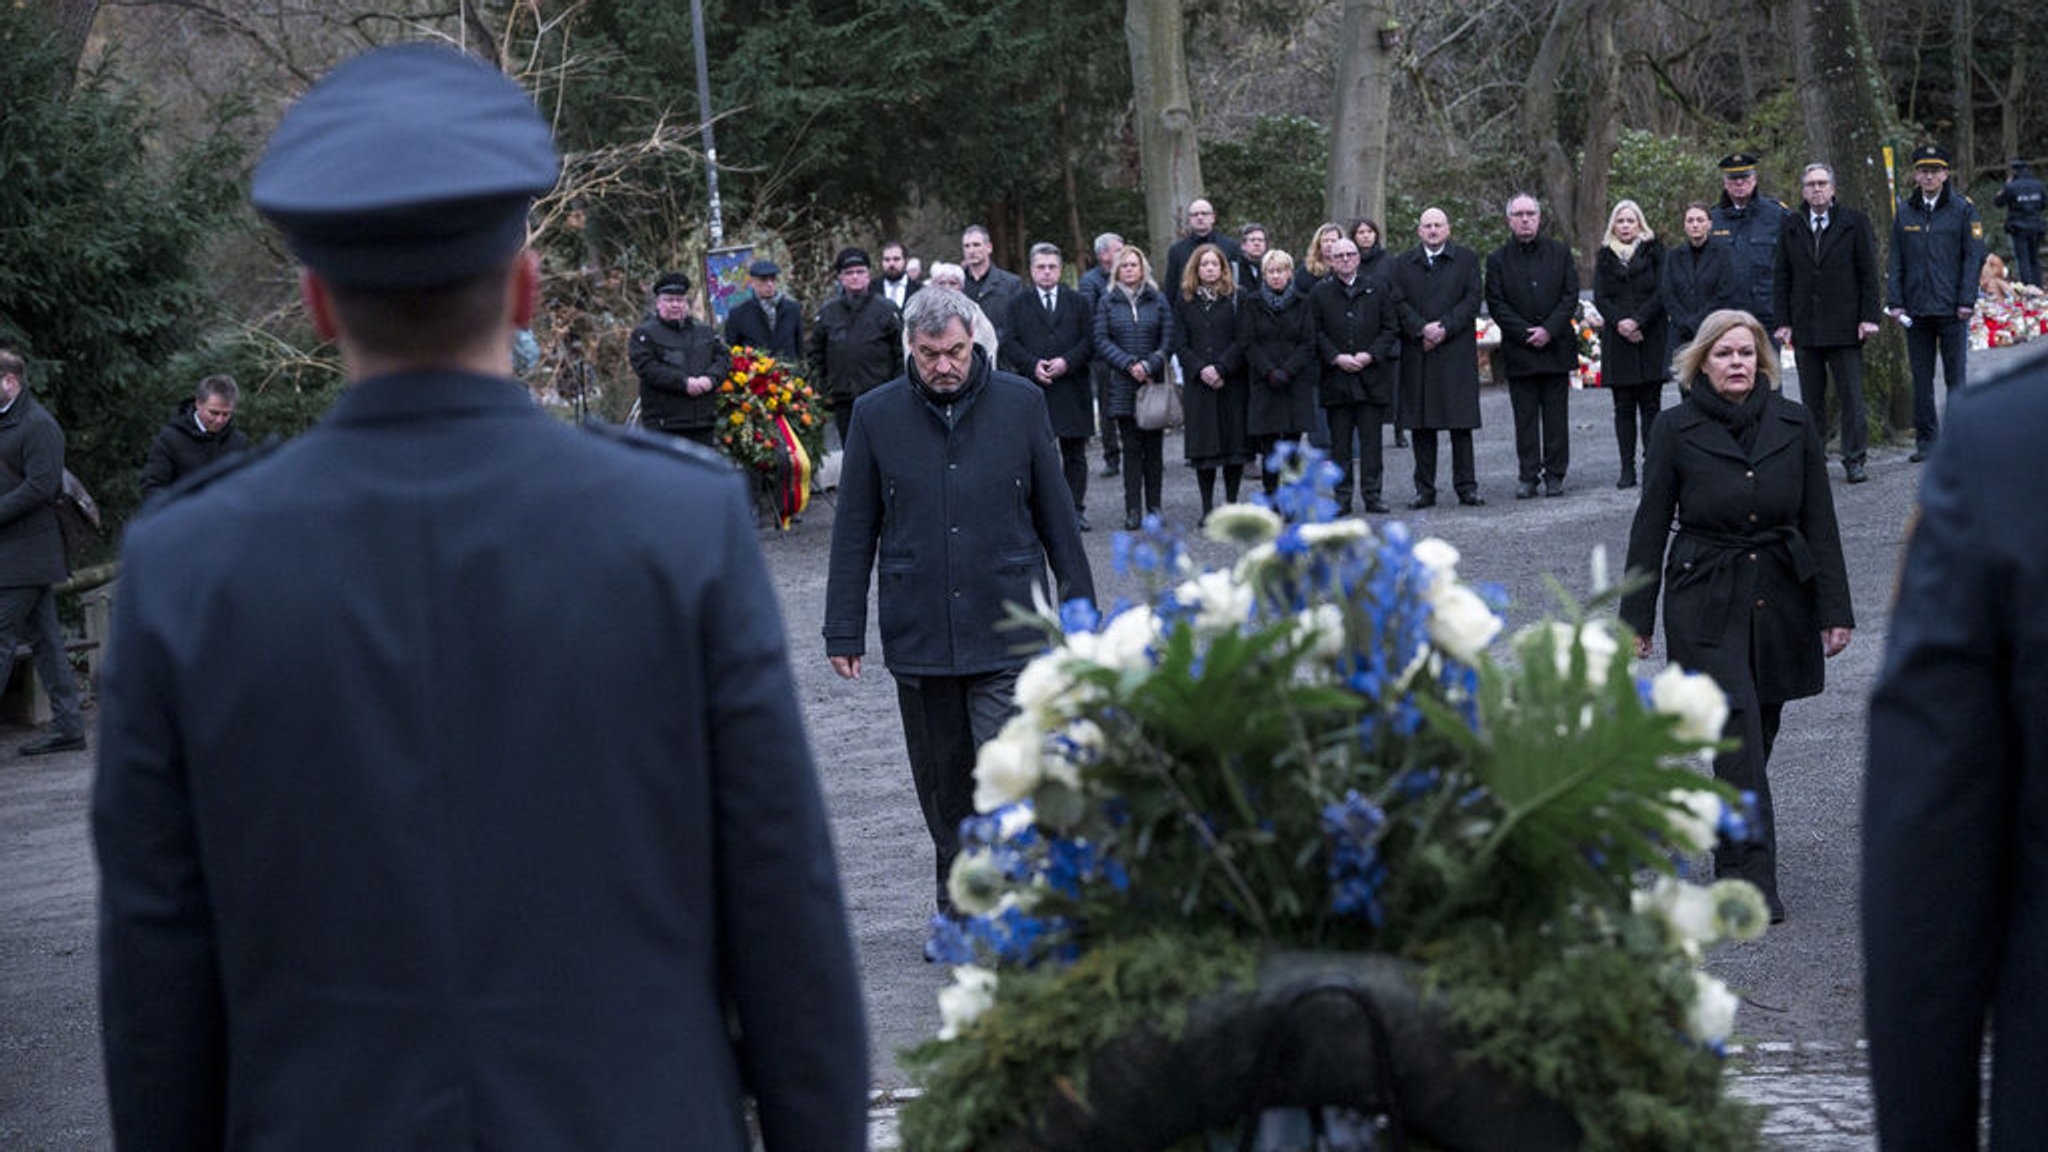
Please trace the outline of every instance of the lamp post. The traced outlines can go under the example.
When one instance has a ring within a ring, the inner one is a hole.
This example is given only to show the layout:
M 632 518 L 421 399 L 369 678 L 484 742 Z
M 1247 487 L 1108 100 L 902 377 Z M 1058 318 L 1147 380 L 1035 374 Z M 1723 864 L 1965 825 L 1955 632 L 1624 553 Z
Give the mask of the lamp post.
M 703 148 L 709 199 L 709 225 L 711 245 L 714 249 L 723 245 L 722 215 L 717 173 L 717 159 L 711 103 L 703 13 L 703 0 L 691 0 L 693 40 Z

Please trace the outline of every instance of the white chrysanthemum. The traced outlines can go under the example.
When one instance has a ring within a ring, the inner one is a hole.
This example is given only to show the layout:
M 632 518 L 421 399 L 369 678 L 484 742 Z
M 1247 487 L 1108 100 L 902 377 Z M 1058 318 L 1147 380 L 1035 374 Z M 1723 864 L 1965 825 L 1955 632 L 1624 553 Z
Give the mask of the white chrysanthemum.
M 1430 600 L 1432 610 L 1428 623 L 1431 642 L 1456 659 L 1467 664 L 1473 663 L 1499 632 L 1503 623 L 1478 595 L 1465 586 L 1453 583 L 1436 593 Z
M 948 874 L 947 891 L 955 909 L 968 915 L 981 916 L 994 910 L 1006 886 L 1005 876 L 988 849 L 976 849 L 956 855 Z
M 1203 526 L 1203 534 L 1212 541 L 1248 548 L 1276 539 L 1284 526 L 1284 520 L 1271 509 L 1259 505 L 1243 503 L 1230 503 L 1214 509 Z
M 1175 591 L 1176 598 L 1197 608 L 1194 623 L 1198 631 L 1209 633 L 1234 631 L 1244 626 L 1251 615 L 1254 600 L 1252 590 L 1229 572 L 1211 571 L 1180 585 Z
M 1299 535 L 1303 542 L 1312 546 L 1343 546 L 1370 538 L 1369 527 L 1361 520 L 1353 518 L 1318 523 L 1302 524 L 1299 529 Z
M 1019 715 L 1006 724 L 996 737 L 983 744 L 978 751 L 973 775 L 976 782 L 974 801 L 977 811 L 986 813 L 1027 798 L 1035 791 L 1042 779 L 1042 734 L 1028 716 Z
M 1657 712 L 1676 716 L 1680 719 L 1674 733 L 1682 740 L 1703 743 L 1720 740 L 1729 712 L 1726 696 L 1710 676 L 1688 672 L 1675 665 L 1669 665 L 1653 678 L 1651 684 L 1651 705 Z
M 1713 848 L 1716 843 L 1724 805 L 1719 795 L 1709 790 L 1674 790 L 1667 794 L 1672 806 L 1667 816 L 1671 830 L 1680 848 L 1692 852 L 1704 852 Z
M 1093 658 L 1101 666 L 1119 670 L 1149 669 L 1152 665 L 1150 653 L 1159 636 L 1159 621 L 1149 607 L 1135 606 L 1119 614 L 1099 634 Z
M 1719 1045 L 1725 1043 L 1732 1031 L 1740 999 L 1717 978 L 1702 971 L 1695 971 L 1693 975 L 1695 988 L 1694 1000 L 1686 1012 L 1686 1032 L 1702 1045 Z
M 1412 551 L 1414 558 L 1431 572 L 1431 582 L 1425 595 L 1433 596 L 1456 579 L 1456 569 L 1461 557 L 1459 551 L 1446 541 L 1436 537 L 1427 537 L 1415 544 Z
M 996 972 L 973 965 L 961 965 L 954 970 L 955 983 L 940 990 L 938 996 L 942 1022 L 938 1039 L 949 1040 L 957 1038 L 962 1030 L 993 1006 L 998 979 Z
M 1726 938 L 1743 941 L 1758 939 L 1768 930 L 1770 911 L 1763 893 L 1751 882 L 1733 878 L 1717 881 L 1708 890 L 1715 907 L 1718 926 Z

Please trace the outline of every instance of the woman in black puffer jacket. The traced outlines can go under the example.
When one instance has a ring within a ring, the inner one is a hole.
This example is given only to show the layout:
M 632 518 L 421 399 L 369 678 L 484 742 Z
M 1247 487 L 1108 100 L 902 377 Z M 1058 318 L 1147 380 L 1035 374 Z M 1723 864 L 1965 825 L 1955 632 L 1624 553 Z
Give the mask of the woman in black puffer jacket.
M 1168 379 L 1168 356 L 1173 344 L 1173 317 L 1169 302 L 1153 283 L 1146 255 L 1134 245 L 1126 245 L 1117 259 L 1111 284 L 1104 293 L 1095 313 L 1093 338 L 1097 355 L 1114 369 L 1108 400 L 1108 414 L 1115 423 L 1123 450 L 1126 529 L 1137 530 L 1145 514 L 1159 512 L 1163 482 L 1163 431 L 1138 429 L 1135 417 L 1137 388 L 1143 383 Z

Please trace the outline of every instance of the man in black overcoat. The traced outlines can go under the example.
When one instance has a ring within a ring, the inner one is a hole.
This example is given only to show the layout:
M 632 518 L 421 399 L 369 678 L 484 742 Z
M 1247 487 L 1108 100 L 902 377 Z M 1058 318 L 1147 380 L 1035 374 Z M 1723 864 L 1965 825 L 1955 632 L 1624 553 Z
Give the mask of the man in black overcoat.
M 1111 272 L 1124 244 L 1122 237 L 1111 231 L 1095 236 L 1092 246 L 1096 264 L 1083 273 L 1079 280 L 1078 290 L 1091 317 L 1112 282 Z M 1090 362 L 1090 374 L 1097 410 L 1103 414 L 1102 452 L 1104 464 L 1101 475 L 1106 478 L 1119 476 L 1121 456 L 1120 440 L 1108 418 L 1109 398 L 1115 371 L 1105 360 L 1095 356 Z
M 783 294 L 780 284 L 781 269 L 774 261 L 759 258 L 749 266 L 750 294 L 728 311 L 722 337 L 728 346 L 750 346 L 794 364 L 802 349 L 803 320 L 801 303 Z
M 693 441 L 708 448 L 715 448 L 718 413 L 718 388 L 731 372 L 731 356 L 728 347 L 708 324 L 698 322 L 691 313 L 691 279 L 682 271 L 662 274 L 654 286 L 654 315 L 636 327 L 629 337 L 629 361 L 639 381 L 639 417 L 643 427 Z
M 1570 249 L 1563 242 L 1541 235 L 1541 208 L 1535 197 L 1520 193 L 1509 200 L 1506 211 L 1511 238 L 1487 257 L 1484 289 L 1490 315 L 1501 330 L 1500 355 L 1510 392 L 1518 460 L 1518 500 L 1538 495 L 1561 496 L 1569 463 L 1568 410 L 1570 375 L 1578 361 L 1573 321 L 1579 307 L 1579 279 Z
M 1208 199 L 1196 198 L 1187 207 L 1187 232 L 1168 248 L 1164 278 L 1158 283 L 1161 290 L 1171 301 L 1180 299 L 1184 271 L 1195 250 L 1205 244 L 1214 244 L 1222 250 L 1226 259 L 1226 270 L 1233 272 L 1243 260 L 1243 251 L 1237 240 L 1216 228 L 1216 212 Z
M 253 176 L 253 204 L 285 230 L 314 326 L 337 344 L 350 384 L 321 423 L 292 442 L 166 497 L 129 527 L 104 682 L 92 825 L 100 864 L 102 1029 L 116 1146 L 137 1149 L 749 1149 L 748 1095 L 768 1149 L 865 1149 L 867 1060 L 861 1001 L 830 836 L 744 484 L 718 456 L 690 443 L 619 430 L 585 431 L 549 418 L 511 374 L 511 335 L 537 308 L 538 259 L 523 248 L 529 202 L 553 185 L 558 167 L 546 124 L 512 80 L 452 48 L 413 42 L 346 61 L 287 112 Z
M 840 290 L 823 306 L 813 323 L 809 350 L 814 390 L 828 398 L 842 448 L 848 434 L 853 404 L 860 396 L 901 373 L 903 363 L 901 314 L 897 308 L 871 289 L 870 261 L 864 249 L 848 247 L 839 252 L 833 264 Z
M 1866 482 L 1867 418 L 1862 383 L 1862 343 L 1879 331 L 1881 280 L 1872 227 L 1863 212 L 1837 202 L 1833 171 L 1827 164 L 1809 164 L 1801 178 L 1805 209 L 1788 215 L 1780 235 L 1773 280 L 1778 343 L 1792 341 L 1798 366 L 1802 400 L 1813 410 L 1816 426 L 1825 430 L 1827 391 L 1831 380 L 1840 400 L 1841 458 L 1848 483 Z
M 1476 325 L 1482 297 L 1480 262 L 1473 250 L 1452 243 L 1447 214 L 1434 206 L 1422 212 L 1418 224 L 1419 245 L 1395 258 L 1389 273 L 1402 325 L 1399 402 L 1403 423 L 1413 431 L 1414 496 L 1410 509 L 1429 508 L 1437 503 L 1438 430 L 1448 431 L 1452 454 L 1452 485 L 1461 505 L 1484 505 L 1477 488 L 1473 433 L 1481 424 Z
M 1058 440 L 1066 482 L 1072 493 L 1080 530 L 1092 530 L 1084 512 L 1088 480 L 1087 443 L 1096 431 L 1089 366 L 1092 354 L 1092 310 L 1078 293 L 1060 283 L 1063 262 L 1056 246 L 1039 242 L 1030 249 L 1030 286 L 1012 299 L 1006 338 L 999 347 L 999 359 L 1004 370 L 1034 382 L 1043 389 L 1053 431 Z
M 182 477 L 196 472 L 222 458 L 249 449 L 248 437 L 232 423 L 240 392 L 232 376 L 217 373 L 203 378 L 193 396 L 181 402 L 177 413 L 160 429 L 148 453 L 140 477 L 140 490 L 145 501 Z
M 14 350 L 0 347 L 0 651 L 10 666 L 19 640 L 29 641 L 36 672 L 49 695 L 52 713 L 51 731 L 21 746 L 20 753 L 33 756 L 85 748 L 86 739 L 77 686 L 68 657 L 56 608 L 55 586 L 69 578 L 69 567 L 54 502 L 63 487 L 65 440 L 61 427 L 29 390 L 27 361 Z
M 1015 274 L 994 264 L 992 242 L 989 232 L 983 225 L 975 224 L 963 230 L 961 241 L 963 278 L 961 290 L 980 307 L 997 330 L 998 345 L 1009 336 L 1002 326 L 1008 315 L 1010 301 L 1024 289 L 1023 280 Z
M 1320 405 L 1328 416 L 1331 432 L 1331 461 L 1342 471 L 1335 495 L 1340 514 L 1350 514 L 1355 484 L 1366 512 L 1380 515 L 1391 510 L 1383 498 L 1383 444 L 1377 430 L 1390 419 L 1398 388 L 1398 359 L 1401 353 L 1400 319 L 1393 292 L 1384 280 L 1360 274 L 1358 248 L 1348 237 L 1332 246 L 1332 274 L 1311 290 L 1310 303 L 1321 371 L 1318 385 Z
M 2040 834 L 2048 805 L 2048 616 L 2039 610 L 2048 594 L 2048 509 L 2029 482 L 2048 439 L 2048 370 L 2037 360 L 2014 374 L 1951 393 L 1943 439 L 1925 473 L 1896 594 L 1883 667 L 1871 700 L 1864 790 L 1861 901 L 1865 1010 L 1879 1142 L 1884 1149 L 1974 1149 L 1980 1146 L 1981 1057 L 1990 1036 L 1990 1148 L 2014 1152 L 2048 1147 L 2048 995 L 2048 900 L 2048 838 Z

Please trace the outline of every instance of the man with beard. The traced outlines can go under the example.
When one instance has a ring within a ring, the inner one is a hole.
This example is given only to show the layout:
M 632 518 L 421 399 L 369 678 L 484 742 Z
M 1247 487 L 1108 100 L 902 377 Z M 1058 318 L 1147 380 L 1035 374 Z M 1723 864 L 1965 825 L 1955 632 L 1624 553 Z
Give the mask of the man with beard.
M 1058 249 L 1050 243 L 1034 244 L 1030 253 L 1031 288 L 1012 301 L 1008 339 L 1000 345 L 999 358 L 1004 368 L 1043 387 L 1053 430 L 1059 444 L 1066 481 L 1072 493 L 1081 531 L 1092 529 L 1084 514 L 1088 477 L 1086 445 L 1096 428 L 1088 370 L 1092 358 L 1092 311 L 1078 293 L 1060 284 L 1063 263 Z
M 1778 245 L 1774 283 L 1780 326 L 1774 334 L 1778 342 L 1793 341 L 1802 396 L 1825 440 L 1826 402 L 1830 381 L 1837 392 L 1841 411 L 1841 455 L 1848 483 L 1866 482 L 1867 426 L 1862 376 L 1862 344 L 1879 330 L 1881 280 L 1872 229 L 1865 214 L 1837 201 L 1833 169 L 1824 163 L 1808 164 L 1802 176 L 1803 211 L 1788 216 Z
M 870 290 L 870 264 L 866 251 L 852 246 L 841 250 L 833 263 L 841 289 L 815 317 L 809 352 L 814 389 L 828 398 L 842 447 L 846 442 L 853 403 L 860 396 L 900 373 L 902 320 L 899 311 Z
M 729 311 L 724 328 L 724 340 L 728 346 L 751 346 L 786 360 L 795 360 L 802 348 L 801 303 L 781 293 L 779 266 L 767 258 L 753 261 L 749 268 L 751 293 Z
M 919 290 L 921 284 L 909 276 L 907 252 L 902 243 L 890 240 L 881 247 L 880 254 L 882 278 L 879 290 L 881 294 L 900 310 L 906 303 L 909 296 Z
M 1946 388 L 1951 394 L 1965 383 L 1969 320 L 1974 310 L 1985 253 L 1981 222 L 1970 198 L 1948 188 L 1950 156 L 1945 149 L 1928 144 L 1913 152 L 1915 191 L 1902 200 L 1894 216 L 1888 262 L 1887 292 L 1890 311 L 1905 325 L 1913 394 L 1916 447 L 1908 461 L 1923 462 L 1932 450 L 1939 430 L 1933 377 L 1937 352 L 1942 363 Z
M 1204 244 L 1215 244 L 1223 251 L 1228 269 L 1235 275 L 1235 270 L 1242 260 L 1242 251 L 1236 240 L 1215 230 L 1216 212 L 1209 200 L 1198 198 L 1190 203 L 1187 210 L 1187 232 L 1168 249 L 1165 277 L 1160 283 L 1161 288 L 1174 298 L 1178 298 L 1185 268 L 1194 251 Z
M 1774 332 L 1783 319 L 1775 312 L 1774 273 L 1778 238 L 1789 214 L 1783 203 L 1758 192 L 1758 157 L 1740 152 L 1723 157 L 1718 165 L 1723 177 L 1724 195 L 1711 212 L 1713 242 L 1729 250 L 1736 306 L 1751 312 L 1768 332 Z
M 1517 499 L 1533 498 L 1541 490 L 1546 497 L 1562 496 L 1569 459 L 1568 420 L 1569 378 L 1577 360 L 1572 321 L 1579 304 L 1579 280 L 1571 250 L 1559 240 L 1541 236 L 1541 207 L 1533 195 L 1518 194 L 1509 200 L 1506 211 L 1511 237 L 1487 258 L 1483 289 L 1490 314 L 1501 330 L 1500 354 L 1514 412 L 1518 474 Z
M 1021 277 L 992 264 L 992 240 L 986 228 L 977 224 L 963 230 L 962 241 L 963 293 L 980 306 L 996 327 L 998 342 L 1008 336 L 1003 327 L 1007 319 L 1010 301 L 1024 289 Z
M 959 823 L 974 813 L 972 772 L 978 747 L 996 733 L 1010 713 L 1017 675 L 1027 658 L 1003 623 L 1012 605 L 1094 598 L 1091 574 L 1040 385 L 994 368 L 971 338 L 972 301 L 949 289 L 931 285 L 912 298 L 903 316 L 912 338 L 907 372 L 863 397 L 854 405 L 831 545 L 823 634 L 830 665 L 842 678 L 859 679 L 865 650 L 870 573 L 879 566 L 880 635 L 885 664 L 893 676 L 913 779 L 935 852 L 939 912 L 953 911 L 947 882 L 959 845 Z
M 1450 242 L 1451 230 L 1446 212 L 1433 206 L 1420 214 L 1417 246 L 1394 259 L 1389 277 L 1398 303 L 1403 335 L 1399 404 L 1404 423 L 1413 430 L 1413 509 L 1429 508 L 1437 503 L 1438 430 L 1448 430 L 1452 454 L 1452 484 L 1460 505 L 1484 505 L 1477 489 L 1473 433 L 1481 424 L 1476 324 L 1482 297 L 1479 257 L 1469 249 Z
M 731 361 L 729 349 L 708 325 L 700 324 L 691 316 L 690 278 L 682 272 L 665 273 L 655 284 L 655 315 L 634 329 L 629 342 L 629 361 L 640 381 L 640 419 L 643 427 L 690 440 L 709 448 L 716 447 L 717 387 L 730 373 Z

